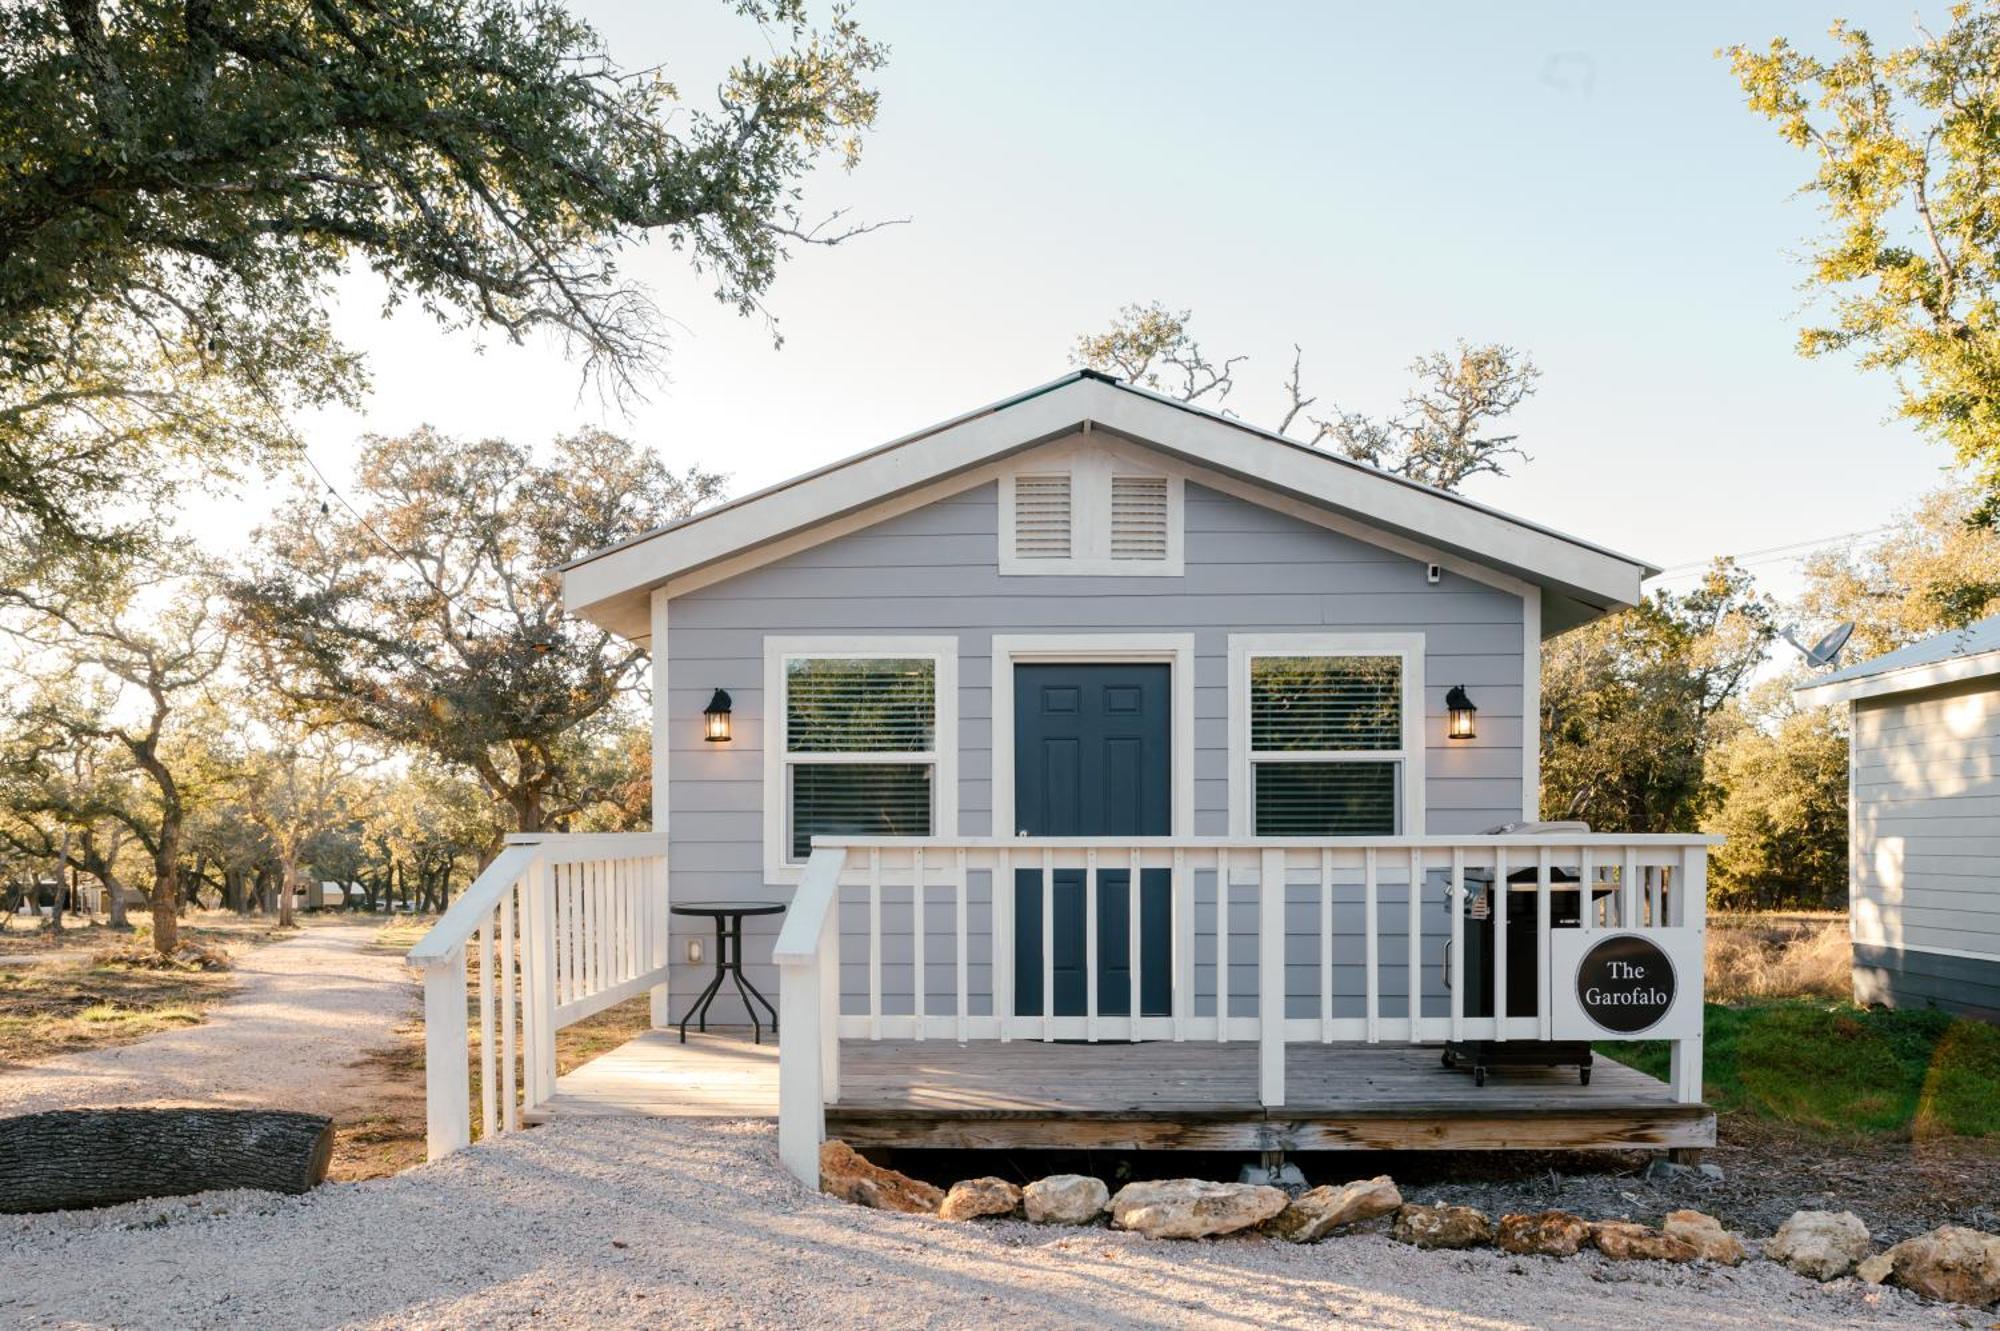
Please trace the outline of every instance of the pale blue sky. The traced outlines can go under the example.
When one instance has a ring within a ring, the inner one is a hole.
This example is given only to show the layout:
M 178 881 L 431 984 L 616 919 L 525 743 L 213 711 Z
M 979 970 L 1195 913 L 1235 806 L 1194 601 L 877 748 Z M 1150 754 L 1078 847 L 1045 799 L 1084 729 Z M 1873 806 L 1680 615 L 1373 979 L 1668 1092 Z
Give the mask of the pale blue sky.
M 577 373 L 548 346 L 473 348 L 408 316 L 382 323 L 362 286 L 340 316 L 344 331 L 371 355 L 376 388 L 366 411 L 313 420 L 314 456 L 342 472 L 356 433 L 418 424 L 535 439 L 592 420 L 648 440 L 672 462 L 728 470 L 739 493 L 1062 374 L 1076 333 L 1101 326 L 1122 303 L 1155 299 L 1191 308 L 1207 348 L 1252 356 L 1230 405 L 1252 421 L 1271 422 L 1294 340 L 1321 401 L 1381 412 L 1399 401 L 1409 359 L 1461 336 L 1529 349 L 1545 372 L 1541 393 L 1516 418 L 1533 460 L 1508 479 L 1474 482 L 1475 497 L 1667 565 L 1875 526 L 1939 481 L 1946 454 L 1891 418 L 1891 386 L 1837 361 L 1796 356 L 1801 242 L 1820 225 L 1811 203 L 1793 194 L 1809 165 L 1747 111 L 1716 48 L 1782 33 L 1817 44 L 1837 13 L 1898 44 L 1938 5 L 1406 6 L 1025 3 L 965 5 L 861 0 L 859 20 L 892 48 L 879 123 L 857 174 L 816 178 L 807 205 L 912 222 L 791 263 L 769 296 L 786 344 L 716 305 L 664 248 L 630 258 L 677 319 L 670 386 L 624 420 L 577 396 Z M 717 5 L 582 2 L 626 65 L 665 62 L 692 100 L 712 85 L 716 61 L 750 39 Z M 1789 565 L 1764 565 L 1782 592 Z

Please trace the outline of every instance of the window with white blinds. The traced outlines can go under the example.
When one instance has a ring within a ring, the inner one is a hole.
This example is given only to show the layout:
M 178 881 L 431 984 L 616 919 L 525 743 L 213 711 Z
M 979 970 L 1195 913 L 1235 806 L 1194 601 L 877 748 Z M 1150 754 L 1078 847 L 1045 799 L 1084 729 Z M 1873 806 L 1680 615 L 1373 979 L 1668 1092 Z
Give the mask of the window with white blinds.
M 1240 653 L 1243 749 L 1247 764 L 1247 831 L 1258 836 L 1396 835 L 1404 830 L 1405 789 L 1419 718 L 1408 716 L 1411 657 L 1406 651 L 1249 651 Z
M 801 862 L 809 855 L 813 836 L 922 836 L 931 834 L 937 742 L 937 662 L 929 657 L 826 657 L 788 657 L 784 671 L 784 760 L 787 771 L 787 857 Z
M 771 881 L 795 881 L 815 836 L 928 836 L 954 833 L 955 767 L 955 647 L 949 639 L 928 638 L 766 639 L 765 797 L 766 871 Z
M 1003 575 L 1178 576 L 1184 572 L 1183 479 L 1147 469 L 1139 459 L 1104 448 L 1060 449 L 1036 456 L 1000 481 L 999 566 Z

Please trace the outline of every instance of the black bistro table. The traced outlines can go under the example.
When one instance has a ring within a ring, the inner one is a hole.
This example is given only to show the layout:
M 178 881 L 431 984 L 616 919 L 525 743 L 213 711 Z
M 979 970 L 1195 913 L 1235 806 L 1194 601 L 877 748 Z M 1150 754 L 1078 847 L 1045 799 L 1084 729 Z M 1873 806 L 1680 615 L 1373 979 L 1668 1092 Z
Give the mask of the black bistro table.
M 670 908 L 673 915 L 710 917 L 715 921 L 717 948 L 715 976 L 679 1022 L 680 1042 L 685 1043 L 688 1022 L 697 1021 L 697 1029 L 705 1033 L 707 1012 L 726 977 L 732 976 L 752 1022 L 755 1042 L 761 1043 L 761 1028 L 755 1003 L 761 1003 L 770 1016 L 774 1036 L 778 1034 L 778 1015 L 768 1000 L 745 977 L 742 968 L 742 922 L 745 917 L 782 914 L 786 908 L 783 904 L 741 901 L 700 901 L 673 904 Z

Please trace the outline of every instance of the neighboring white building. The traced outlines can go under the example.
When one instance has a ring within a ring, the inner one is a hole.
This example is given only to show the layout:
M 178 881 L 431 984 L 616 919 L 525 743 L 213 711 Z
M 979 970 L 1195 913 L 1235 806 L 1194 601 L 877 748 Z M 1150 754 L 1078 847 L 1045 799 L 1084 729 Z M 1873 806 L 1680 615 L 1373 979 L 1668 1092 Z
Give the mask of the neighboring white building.
M 1850 757 L 1850 898 L 1855 996 L 1861 1003 L 1935 1007 L 2000 1021 L 2000 615 L 1834 672 L 1799 691 L 1808 702 L 1849 705 L 1852 722 Z

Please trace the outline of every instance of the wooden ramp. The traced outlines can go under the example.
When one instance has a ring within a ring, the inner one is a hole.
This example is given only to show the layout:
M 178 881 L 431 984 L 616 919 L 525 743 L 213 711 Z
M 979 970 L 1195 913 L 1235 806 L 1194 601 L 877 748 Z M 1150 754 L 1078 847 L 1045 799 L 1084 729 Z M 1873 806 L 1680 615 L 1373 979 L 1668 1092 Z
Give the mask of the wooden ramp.
M 1581 1149 L 1703 1147 L 1714 1144 L 1715 1116 L 1706 1106 L 1674 1104 L 1666 1084 L 1615 1062 L 1598 1059 L 1591 1086 L 1581 1086 L 1574 1071 L 1498 1071 L 1479 1089 L 1468 1073 L 1442 1068 L 1436 1048 L 1301 1044 L 1288 1047 L 1287 1105 L 1267 1109 L 1257 1102 L 1257 1047 L 1252 1043 L 1045 1044 L 1038 1042 L 856 1041 L 843 1043 L 841 1101 L 827 1107 L 827 1133 L 857 1145 L 932 1147 L 1263 1150 L 1404 1149 Z M 561 1078 L 545 1113 L 775 1118 L 777 1102 L 777 1046 L 752 1044 L 745 1033 L 692 1034 L 684 1046 L 673 1031 L 652 1031 Z

